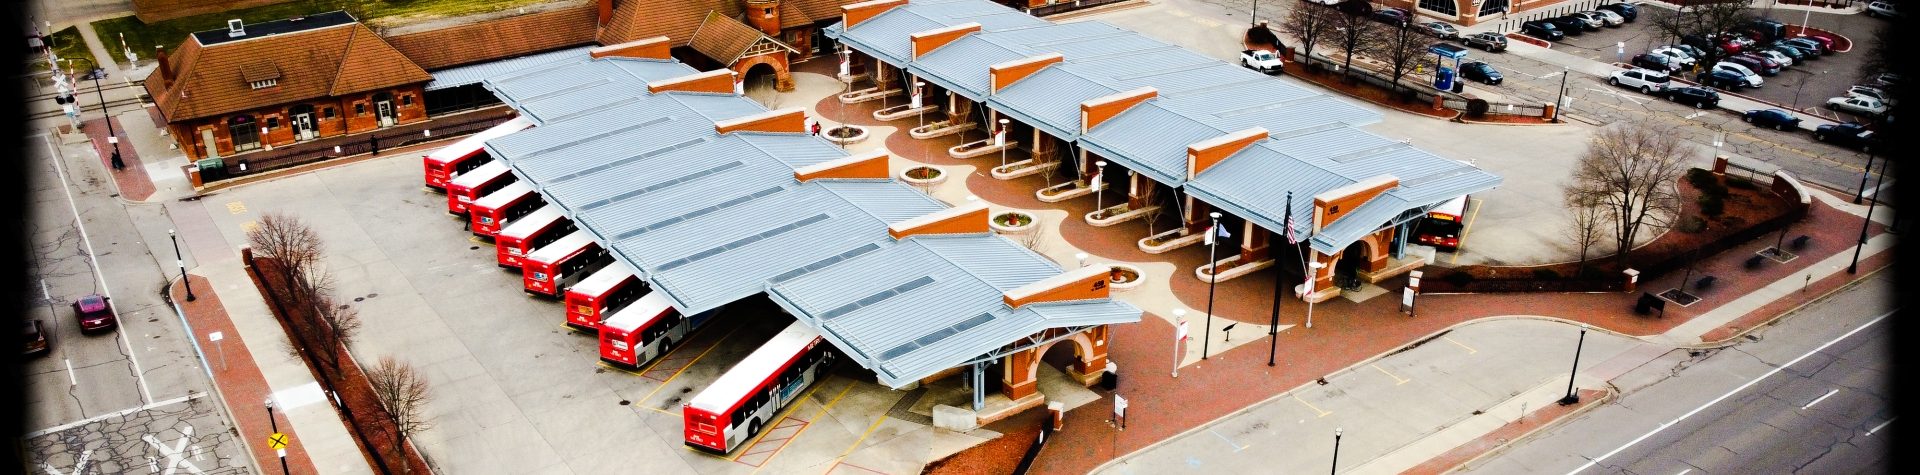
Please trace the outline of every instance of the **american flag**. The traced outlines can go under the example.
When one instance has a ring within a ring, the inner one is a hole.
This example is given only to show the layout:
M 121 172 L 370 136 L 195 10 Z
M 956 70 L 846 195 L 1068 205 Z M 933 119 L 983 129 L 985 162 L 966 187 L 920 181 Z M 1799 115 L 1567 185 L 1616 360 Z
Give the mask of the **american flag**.
M 1298 240 L 1293 232 L 1296 226 L 1296 224 L 1293 217 L 1290 212 L 1286 219 L 1286 237 L 1290 245 L 1291 244 L 1298 244 Z

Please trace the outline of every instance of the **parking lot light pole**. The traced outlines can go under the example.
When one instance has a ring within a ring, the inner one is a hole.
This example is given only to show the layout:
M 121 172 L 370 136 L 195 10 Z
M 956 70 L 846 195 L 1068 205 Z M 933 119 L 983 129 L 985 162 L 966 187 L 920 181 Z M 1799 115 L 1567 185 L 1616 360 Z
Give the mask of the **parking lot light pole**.
M 1852 201 L 1853 204 L 1861 204 L 1868 181 L 1872 174 L 1873 163 L 1876 155 L 1871 152 L 1871 147 L 1869 147 L 1869 160 L 1863 171 L 1860 185 Z
M 1890 160 L 1882 161 L 1881 173 L 1879 178 L 1876 182 L 1876 194 L 1869 199 L 1869 208 L 1863 220 L 1861 231 L 1852 260 L 1847 270 L 1850 275 L 1857 273 L 1858 263 L 1862 250 L 1867 242 L 1869 228 L 1872 223 L 1871 218 L 1874 210 L 1877 206 L 1878 188 L 1883 184 L 1888 165 Z
M 1584 337 L 1588 330 L 1589 326 L 1583 323 L 1577 343 L 1573 366 L 1573 370 L 1570 371 L 1568 388 L 1566 395 L 1557 402 L 1563 406 L 1574 404 L 1579 402 L 1579 397 L 1574 391 L 1574 382 L 1577 371 L 1580 354 L 1583 348 L 1584 341 Z
M 1202 360 L 1208 359 L 1208 351 L 1211 334 L 1211 324 L 1214 314 L 1214 307 L 1215 285 L 1217 281 L 1218 265 L 1215 254 L 1219 240 L 1217 235 L 1219 223 L 1218 221 L 1221 216 L 1220 212 L 1209 212 L 1213 224 L 1206 230 L 1209 250 L 1208 277 L 1209 288 L 1207 312 L 1206 330 L 1203 334 L 1203 349 Z
M 169 236 L 176 254 L 176 263 L 179 269 L 181 275 L 181 279 L 187 295 L 186 300 L 190 302 L 197 300 L 193 292 L 184 267 L 184 261 L 178 243 L 177 237 L 174 229 L 169 229 Z
M 1337 427 L 1335 433 L 1335 441 L 1330 470 L 1330 474 L 1337 474 L 1337 463 L 1339 446 L 1342 436 L 1342 429 Z

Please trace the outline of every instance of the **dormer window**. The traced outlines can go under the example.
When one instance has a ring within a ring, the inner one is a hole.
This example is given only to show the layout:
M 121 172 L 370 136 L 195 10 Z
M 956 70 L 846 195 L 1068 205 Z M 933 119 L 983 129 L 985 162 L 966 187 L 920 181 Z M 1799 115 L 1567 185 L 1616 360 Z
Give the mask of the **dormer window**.
M 258 90 L 276 86 L 278 80 L 281 76 L 281 70 L 276 64 L 269 60 L 261 60 L 244 65 L 241 69 L 241 78 L 249 85 L 252 90 Z
M 277 85 L 277 79 L 266 79 L 264 80 L 254 81 L 250 83 L 251 88 L 257 90 L 272 87 Z

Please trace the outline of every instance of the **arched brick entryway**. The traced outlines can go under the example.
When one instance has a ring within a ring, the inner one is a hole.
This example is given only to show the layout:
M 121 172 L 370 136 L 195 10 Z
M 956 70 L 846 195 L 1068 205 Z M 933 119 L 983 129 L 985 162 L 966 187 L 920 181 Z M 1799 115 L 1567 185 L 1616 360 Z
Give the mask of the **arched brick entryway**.
M 1055 345 L 1063 343 L 1073 345 L 1075 361 L 1068 373 L 1085 385 L 1093 385 L 1107 368 L 1107 337 L 1111 327 L 1103 325 L 1093 327 L 1064 336 L 1065 329 L 1054 329 L 1041 333 L 1044 339 L 1064 337 L 1046 344 L 1020 351 L 1006 357 L 1004 368 L 1002 391 L 1010 400 L 1017 401 L 1037 394 L 1037 375 L 1041 357 Z
M 737 61 L 729 68 L 739 74 L 740 78 L 746 78 L 755 66 L 764 65 L 771 67 L 775 76 L 775 90 L 782 92 L 791 92 L 795 87 L 789 71 L 788 53 L 784 51 L 759 55 L 743 58 Z

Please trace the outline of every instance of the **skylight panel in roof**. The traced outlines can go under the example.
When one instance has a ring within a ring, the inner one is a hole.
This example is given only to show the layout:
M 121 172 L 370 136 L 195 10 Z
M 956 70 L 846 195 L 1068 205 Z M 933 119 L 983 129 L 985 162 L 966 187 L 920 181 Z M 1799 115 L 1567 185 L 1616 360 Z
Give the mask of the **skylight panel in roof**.
M 1347 163 L 1378 155 L 1384 154 L 1404 148 L 1410 148 L 1412 145 L 1402 142 L 1395 142 L 1350 152 L 1329 158 L 1329 160 L 1338 163 Z
M 658 267 L 656 272 L 663 272 L 707 258 L 721 254 L 729 250 L 743 247 L 768 238 L 781 235 L 804 226 L 824 221 L 831 218 L 829 214 L 819 213 L 779 227 L 748 236 L 683 257 L 663 264 Z
M 879 243 L 869 243 L 840 254 L 822 259 L 811 264 L 782 273 L 770 278 L 769 282 L 776 284 L 832 265 L 836 263 L 880 249 Z
M 574 178 L 599 172 L 635 161 L 657 156 L 703 143 L 708 139 L 703 137 L 686 140 L 660 148 L 619 159 L 606 163 L 582 169 L 575 172 L 549 178 L 549 184 L 561 182 Z
M 884 360 L 890 360 L 901 356 L 954 335 L 965 332 L 994 320 L 995 316 L 990 312 L 984 312 L 952 326 L 942 328 L 926 334 L 915 340 L 881 352 L 880 358 Z
M 695 180 L 741 167 L 745 165 L 744 161 L 735 160 L 663 182 L 639 188 L 615 195 L 606 199 L 582 205 L 580 209 L 587 211 L 609 204 L 655 191 L 672 187 L 690 181 Z
M 923 276 L 887 289 L 882 290 L 858 300 L 818 314 L 817 318 L 822 321 L 827 321 L 898 295 L 932 284 L 936 281 L 930 276 Z
M 658 229 L 714 212 L 763 197 L 777 193 L 785 189 L 780 186 L 774 186 L 743 196 L 681 215 L 666 219 L 656 223 L 627 231 L 613 237 L 614 240 L 622 240 L 636 236 L 652 230 Z

